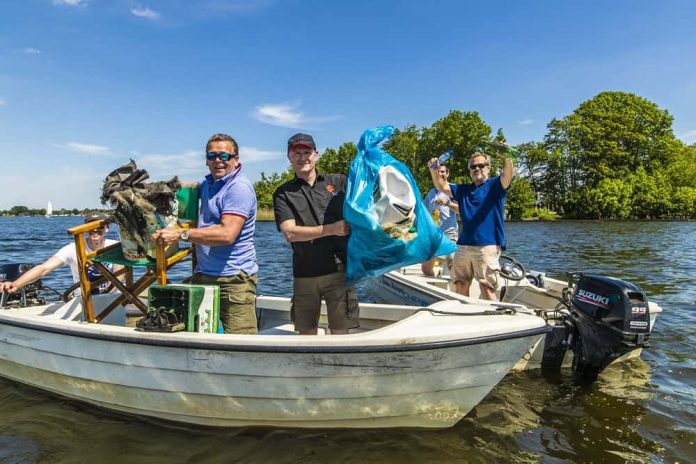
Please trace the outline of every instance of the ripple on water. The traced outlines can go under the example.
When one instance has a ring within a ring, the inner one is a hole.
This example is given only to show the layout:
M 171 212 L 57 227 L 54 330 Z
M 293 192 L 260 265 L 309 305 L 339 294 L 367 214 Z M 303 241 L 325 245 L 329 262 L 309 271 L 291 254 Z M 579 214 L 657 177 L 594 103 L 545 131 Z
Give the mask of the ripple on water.
M 9 455 L 30 462 L 74 462 L 77 457 L 84 462 L 250 462 L 450 462 L 552 463 L 561 462 L 693 462 L 696 437 L 696 361 L 693 355 L 696 344 L 696 288 L 692 279 L 696 272 L 696 223 L 641 223 L 560 222 L 556 223 L 512 223 L 507 225 L 508 253 L 523 262 L 527 268 L 546 272 L 550 276 L 563 276 L 565 272 L 581 270 L 619 277 L 639 284 L 664 308 L 643 358 L 606 371 L 594 385 L 579 385 L 568 371 L 552 374 L 532 372 L 509 374 L 467 417 L 448 430 L 297 430 L 254 428 L 223 430 L 183 426 L 110 413 L 97 408 L 62 400 L 0 379 L 0 460 Z M 69 218 L 0 218 L 0 264 L 16 261 L 41 262 L 69 241 L 64 229 L 80 223 L 81 217 Z M 291 290 L 291 250 L 272 223 L 258 223 L 256 236 L 259 267 L 259 294 L 289 295 Z M 68 268 L 61 268 L 44 279 L 44 283 L 60 290 L 72 282 Z M 171 273 L 176 282 L 189 274 L 183 265 Z

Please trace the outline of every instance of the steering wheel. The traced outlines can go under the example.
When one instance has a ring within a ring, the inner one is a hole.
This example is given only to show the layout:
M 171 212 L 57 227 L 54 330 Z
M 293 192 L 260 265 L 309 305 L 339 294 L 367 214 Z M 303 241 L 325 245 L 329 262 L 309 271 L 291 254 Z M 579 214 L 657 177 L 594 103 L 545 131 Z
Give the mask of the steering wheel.
M 65 290 L 62 295 L 62 301 L 67 303 L 73 297 L 73 293 L 78 289 L 80 288 L 80 283 L 78 282 L 72 285 Z M 113 285 L 110 284 L 104 291 L 99 293 L 106 293 L 110 292 L 113 288 Z
M 72 297 L 75 290 L 79 288 L 81 283 L 77 282 L 72 285 L 65 290 L 62 295 L 62 301 L 67 303 Z
M 509 280 L 516 281 L 523 280 L 526 276 L 526 271 L 524 267 L 520 262 L 513 258 L 509 256 L 501 255 L 499 259 L 501 268 L 500 271 L 501 276 Z

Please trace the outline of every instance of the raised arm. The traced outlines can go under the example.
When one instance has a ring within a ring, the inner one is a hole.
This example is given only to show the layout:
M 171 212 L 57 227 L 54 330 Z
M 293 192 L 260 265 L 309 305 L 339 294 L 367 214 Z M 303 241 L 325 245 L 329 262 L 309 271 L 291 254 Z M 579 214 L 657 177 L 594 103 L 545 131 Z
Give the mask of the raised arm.
M 502 172 L 500 176 L 501 185 L 506 191 L 510 185 L 515 174 L 515 168 L 513 162 L 511 158 L 505 156 L 509 149 L 509 146 L 501 142 L 496 142 L 501 148 L 496 155 L 503 160 L 503 165 Z
M 60 266 L 64 264 L 60 259 L 55 256 L 53 256 L 41 264 L 33 267 L 23 274 L 17 279 L 11 282 L 6 282 L 0 283 L 0 292 L 7 292 L 12 293 L 33 282 L 41 278 Z
M 511 183 L 515 173 L 515 170 L 513 162 L 511 158 L 508 158 L 501 155 L 500 157 L 503 159 L 503 171 L 500 177 L 503 188 L 507 190 Z
M 432 158 L 428 163 L 428 168 L 434 185 L 436 189 L 440 192 L 445 193 L 448 197 L 452 197 L 452 192 L 450 186 L 448 182 L 441 178 L 438 172 L 438 167 L 437 158 Z
M 236 214 L 226 214 L 222 215 L 220 224 L 201 228 L 190 228 L 188 241 L 195 244 L 211 246 L 219 246 L 232 244 L 236 241 L 244 225 L 246 218 Z M 165 244 L 173 243 L 179 240 L 184 231 L 184 228 L 175 228 L 171 227 L 158 230 L 153 234 L 153 238 Z

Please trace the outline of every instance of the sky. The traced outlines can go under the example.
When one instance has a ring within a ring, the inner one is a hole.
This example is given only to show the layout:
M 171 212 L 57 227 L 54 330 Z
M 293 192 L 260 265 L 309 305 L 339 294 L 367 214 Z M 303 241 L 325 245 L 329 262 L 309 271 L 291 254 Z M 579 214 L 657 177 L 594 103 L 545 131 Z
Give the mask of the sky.
M 696 143 L 696 1 L 561 1 L 267 0 L 0 0 L 0 210 L 20 205 L 43 209 L 50 200 L 54 209 L 99 207 L 100 186 L 107 174 L 132 158 L 157 181 L 177 175 L 184 181 L 197 181 L 205 175 L 204 144 L 212 133 L 228 133 L 239 142 L 242 171 L 252 180 L 287 169 L 286 139 L 298 131 L 313 134 L 320 151 L 358 139 L 365 129 L 383 124 L 429 126 L 452 110 L 475 111 L 495 130 L 502 128 L 510 144 L 543 140 L 549 121 L 571 114 L 580 103 L 606 90 L 636 93 L 671 113 L 675 135 L 687 143 Z

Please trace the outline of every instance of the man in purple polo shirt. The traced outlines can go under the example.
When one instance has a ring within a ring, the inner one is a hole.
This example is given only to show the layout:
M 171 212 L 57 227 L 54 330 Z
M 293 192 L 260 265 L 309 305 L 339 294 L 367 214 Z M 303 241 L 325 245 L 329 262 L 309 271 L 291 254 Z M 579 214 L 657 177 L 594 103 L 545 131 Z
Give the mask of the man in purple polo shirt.
M 257 334 L 255 303 L 258 268 L 254 244 L 254 236 L 257 204 L 256 197 L 252 184 L 241 172 L 242 165 L 239 161 L 238 143 L 227 134 L 215 134 L 209 138 L 206 147 L 206 164 L 210 172 L 199 184 L 201 204 L 197 227 L 187 230 L 179 228 L 165 228 L 155 233 L 154 237 L 165 244 L 180 240 L 188 241 L 195 244 L 197 261 L 195 270 L 190 282 L 195 284 L 216 285 L 220 286 L 220 315 L 225 333 L 248 334 Z

